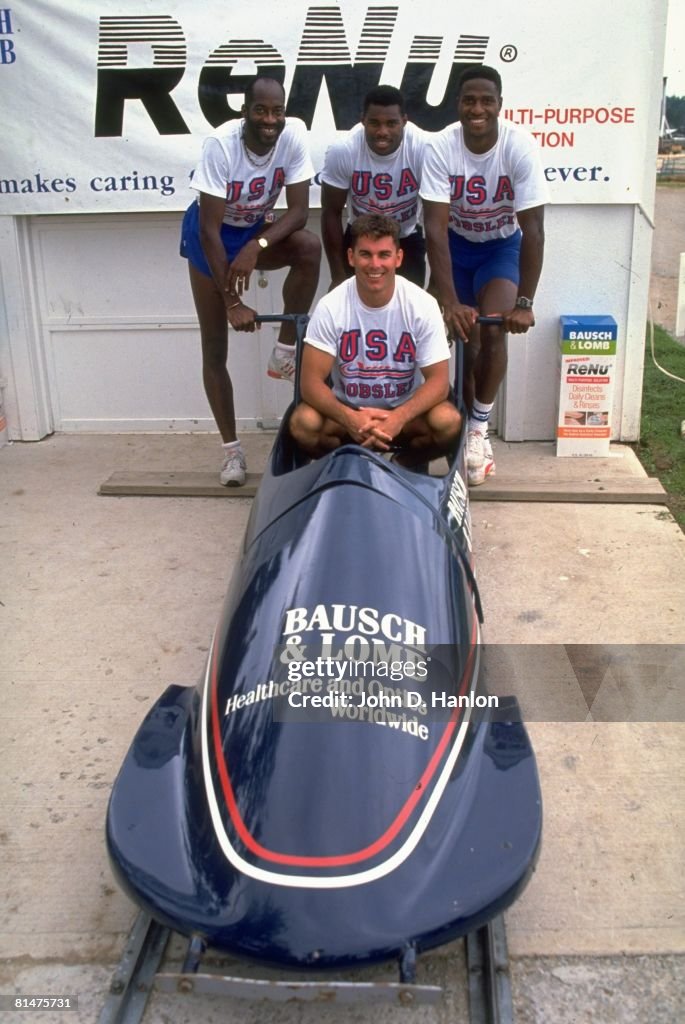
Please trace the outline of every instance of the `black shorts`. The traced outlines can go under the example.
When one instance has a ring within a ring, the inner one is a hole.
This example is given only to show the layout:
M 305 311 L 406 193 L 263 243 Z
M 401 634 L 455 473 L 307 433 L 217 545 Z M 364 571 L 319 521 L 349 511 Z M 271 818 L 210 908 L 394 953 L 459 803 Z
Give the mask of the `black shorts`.
M 404 254 L 402 264 L 397 271 L 398 274 L 418 285 L 419 287 L 424 288 L 426 279 L 426 251 L 424 235 L 421 227 L 417 227 L 413 233 L 399 240 L 399 245 Z M 347 259 L 347 252 L 351 245 L 351 234 L 349 224 L 344 233 L 343 250 L 347 276 L 351 277 L 354 273 L 353 268 L 349 266 Z

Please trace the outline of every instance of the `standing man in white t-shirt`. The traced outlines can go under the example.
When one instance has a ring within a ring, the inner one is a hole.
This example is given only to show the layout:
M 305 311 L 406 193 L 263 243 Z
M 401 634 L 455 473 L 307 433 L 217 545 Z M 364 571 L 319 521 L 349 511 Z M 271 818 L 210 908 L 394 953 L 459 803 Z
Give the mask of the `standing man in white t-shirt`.
M 322 237 L 334 288 L 353 273 L 346 257 L 350 242 L 349 227 L 359 215 L 376 213 L 392 217 L 400 225 L 400 246 L 403 252 L 403 260 L 398 272 L 421 287 L 425 285 L 426 267 L 425 242 L 421 225 L 420 179 L 426 136 L 424 132 L 407 120 L 403 95 L 396 87 L 381 85 L 366 93 L 361 120 L 344 138 L 327 149 L 322 176 Z M 343 230 L 343 215 L 346 210 L 348 228 Z
M 348 442 L 381 452 L 399 448 L 398 462 L 408 468 L 416 468 L 433 458 L 454 453 L 462 420 L 454 404 L 449 400 L 449 351 L 443 320 L 436 300 L 416 285 L 395 275 L 402 263 L 398 224 L 394 219 L 379 215 L 364 215 L 353 221 L 348 259 L 355 275 L 335 288 L 319 301 L 308 325 L 303 352 L 300 385 L 303 400 L 291 414 L 291 434 L 308 454 L 317 458 Z
M 310 180 L 314 173 L 309 154 L 304 122 L 285 116 L 285 94 L 282 86 L 275 78 L 257 77 L 247 88 L 241 118 L 224 123 L 207 138 L 191 184 L 200 194 L 184 215 L 180 254 L 188 259 L 191 285 L 201 332 L 204 387 L 222 438 L 224 453 L 220 478 L 222 485 L 239 486 L 245 482 L 246 469 L 245 456 L 237 438 L 232 383 L 227 369 L 228 325 L 237 331 L 254 331 L 256 312 L 242 301 L 254 270 L 290 269 L 283 286 L 284 313 L 308 312 L 318 284 L 321 250 L 317 236 L 304 229 L 308 218 Z M 269 362 L 268 375 L 278 379 L 294 379 L 294 324 L 285 323 Z M 287 210 L 275 219 L 272 211 L 284 186 Z
M 457 98 L 458 121 L 432 137 L 426 152 L 421 185 L 428 257 L 433 281 L 448 329 L 467 341 L 465 396 L 469 412 L 467 455 L 469 484 L 478 485 L 494 472 L 495 465 L 487 432 L 489 416 L 507 367 L 506 332 L 520 334 L 534 326 L 533 302 L 542 267 L 544 244 L 544 205 L 549 197 L 536 143 L 522 128 L 498 119 L 502 104 L 501 80 L 497 71 L 484 65 L 465 69 L 459 83 Z M 503 326 L 476 325 L 476 315 L 503 315 Z

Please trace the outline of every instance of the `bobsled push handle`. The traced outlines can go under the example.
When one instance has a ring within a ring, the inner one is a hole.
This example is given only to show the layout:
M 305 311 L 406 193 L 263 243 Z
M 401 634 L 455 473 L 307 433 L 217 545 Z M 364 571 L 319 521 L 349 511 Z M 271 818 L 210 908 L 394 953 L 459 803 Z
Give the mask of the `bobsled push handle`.
M 255 316 L 255 323 L 259 324 L 264 323 L 276 323 L 293 322 L 295 326 L 296 340 L 296 349 L 294 393 L 295 404 L 300 401 L 300 372 L 303 344 L 307 326 L 309 321 L 309 314 L 287 314 L 262 315 Z
M 302 352 L 305 334 L 309 319 L 309 314 L 284 314 L 259 315 L 255 317 L 255 324 L 292 322 L 295 324 L 296 342 L 296 365 L 294 391 L 295 404 L 300 401 L 300 375 Z M 455 385 L 454 389 L 457 408 L 463 412 L 464 350 L 464 343 L 457 338 L 457 361 Z M 476 321 L 480 324 L 502 325 L 503 321 L 503 316 L 479 316 Z

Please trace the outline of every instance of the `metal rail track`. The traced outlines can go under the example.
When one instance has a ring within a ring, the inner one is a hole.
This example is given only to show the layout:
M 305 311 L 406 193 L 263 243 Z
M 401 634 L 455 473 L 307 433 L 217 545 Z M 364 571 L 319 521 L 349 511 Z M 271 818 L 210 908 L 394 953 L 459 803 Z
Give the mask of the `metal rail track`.
M 417 951 L 409 945 L 399 960 L 399 983 L 385 983 L 301 981 L 267 981 L 200 972 L 199 968 L 205 949 L 205 943 L 197 936 L 191 938 L 181 972 L 160 972 L 159 967 L 172 932 L 140 912 L 128 937 L 122 958 L 114 974 L 97 1024 L 141 1024 L 150 997 L 155 990 L 185 995 L 204 994 L 280 1002 L 300 1001 L 327 1004 L 372 1005 L 381 1003 L 405 1007 L 438 1003 L 442 995 L 441 987 L 416 984 Z M 470 1024 L 513 1024 L 513 1010 L 504 919 L 501 915 L 465 938 Z

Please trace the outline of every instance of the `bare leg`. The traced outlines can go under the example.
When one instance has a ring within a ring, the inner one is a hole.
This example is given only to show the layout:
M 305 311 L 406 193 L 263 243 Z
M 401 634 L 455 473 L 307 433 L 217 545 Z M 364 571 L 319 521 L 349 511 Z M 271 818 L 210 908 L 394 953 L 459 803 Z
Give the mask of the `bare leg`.
M 236 427 L 232 383 L 227 369 L 228 329 L 224 302 L 212 278 L 205 275 L 189 263 L 190 282 L 199 322 L 201 336 L 203 381 L 208 401 L 224 443 L 236 441 Z
M 257 266 L 261 269 L 279 269 L 285 266 L 291 267 L 283 285 L 283 307 L 286 314 L 305 314 L 309 312 L 318 284 L 321 255 L 321 245 L 317 236 L 306 230 L 299 230 L 261 254 Z M 285 345 L 294 345 L 296 338 L 295 325 L 289 321 L 281 325 L 279 336 L 279 342 Z
M 449 458 L 454 454 L 461 429 L 461 416 L 451 401 L 443 401 L 423 415 L 418 417 L 406 425 L 403 431 L 396 439 L 399 444 L 405 446 L 405 450 L 397 456 L 398 463 L 408 468 L 445 456 Z
M 480 345 L 473 367 L 476 399 L 485 405 L 494 402 L 500 385 L 505 377 L 507 366 L 506 334 L 502 326 L 480 325 Z M 483 287 L 478 296 L 479 311 L 483 316 L 506 313 L 514 306 L 518 287 L 512 281 L 502 278 L 494 278 Z
M 290 420 L 290 430 L 291 434 L 303 451 L 313 458 L 318 458 L 339 447 L 345 443 L 352 443 L 352 439 L 347 435 L 341 425 L 330 419 L 326 418 L 306 403 L 301 402 L 294 411 Z
M 417 417 L 408 424 L 396 439 L 396 444 L 405 448 L 398 456 L 398 462 L 408 468 L 445 455 L 451 456 L 456 446 L 461 426 L 461 417 L 452 403 L 444 400 L 423 416 Z M 303 401 L 295 408 L 290 421 L 290 432 L 301 448 L 313 458 L 318 458 L 345 444 L 355 443 L 338 423 L 325 417 Z
M 468 413 L 472 410 L 476 387 L 475 378 L 475 370 L 480 350 L 481 339 L 480 338 L 480 328 L 477 324 L 470 333 L 468 341 L 464 348 L 464 370 L 463 393 L 464 403 Z

